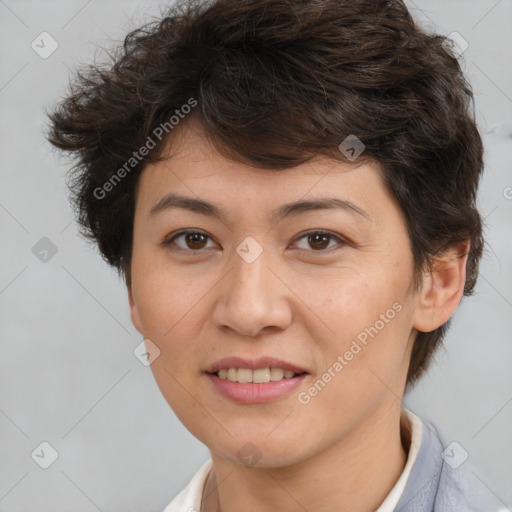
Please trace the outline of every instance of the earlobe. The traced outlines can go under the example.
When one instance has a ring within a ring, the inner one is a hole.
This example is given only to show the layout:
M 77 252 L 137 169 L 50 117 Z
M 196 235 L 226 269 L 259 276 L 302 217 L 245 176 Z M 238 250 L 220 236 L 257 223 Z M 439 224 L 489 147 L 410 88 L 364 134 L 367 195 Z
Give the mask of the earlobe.
M 140 317 L 136 303 L 134 299 L 131 286 L 127 286 L 128 297 L 129 301 L 131 319 L 132 323 L 139 333 L 143 334 L 142 329 L 142 325 L 140 319 Z
M 422 332 L 431 332 L 447 322 L 454 313 L 462 299 L 466 277 L 466 265 L 471 242 L 467 240 L 453 245 L 433 260 L 431 272 L 425 274 L 421 288 L 418 294 L 418 300 L 413 325 L 416 330 Z

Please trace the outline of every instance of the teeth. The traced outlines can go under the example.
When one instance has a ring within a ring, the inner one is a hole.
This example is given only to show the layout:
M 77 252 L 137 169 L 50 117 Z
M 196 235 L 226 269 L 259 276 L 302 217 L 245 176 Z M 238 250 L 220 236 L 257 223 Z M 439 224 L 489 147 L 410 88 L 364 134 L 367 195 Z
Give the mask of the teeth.
M 275 381 L 280 380 L 284 378 L 284 370 L 280 368 L 271 368 L 270 371 L 270 379 L 271 381 Z
M 270 381 L 270 370 L 269 368 L 265 368 L 263 369 L 259 369 L 252 371 L 252 382 L 257 383 L 266 383 Z M 240 375 L 240 371 L 239 369 L 239 373 Z
M 279 381 L 279 380 L 292 378 L 295 374 L 292 370 L 284 370 L 281 368 L 263 368 L 254 370 L 243 368 L 230 368 L 228 369 L 222 369 L 217 372 L 218 377 L 225 380 L 230 380 L 231 382 L 248 383 L 267 383 L 271 381 Z
M 237 372 L 237 381 L 241 383 L 251 383 L 253 380 L 253 371 L 249 369 L 239 368 Z

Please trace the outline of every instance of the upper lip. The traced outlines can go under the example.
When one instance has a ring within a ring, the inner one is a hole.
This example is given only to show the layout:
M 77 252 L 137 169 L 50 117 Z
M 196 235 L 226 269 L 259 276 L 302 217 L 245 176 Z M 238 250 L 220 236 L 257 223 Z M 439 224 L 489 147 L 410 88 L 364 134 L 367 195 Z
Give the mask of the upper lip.
M 207 373 L 215 373 L 221 369 L 236 368 L 245 368 L 254 370 L 264 368 L 281 368 L 285 370 L 290 370 L 296 373 L 309 373 L 304 368 L 277 358 L 264 356 L 257 359 L 250 360 L 239 357 L 231 357 L 220 359 L 209 366 L 206 370 Z

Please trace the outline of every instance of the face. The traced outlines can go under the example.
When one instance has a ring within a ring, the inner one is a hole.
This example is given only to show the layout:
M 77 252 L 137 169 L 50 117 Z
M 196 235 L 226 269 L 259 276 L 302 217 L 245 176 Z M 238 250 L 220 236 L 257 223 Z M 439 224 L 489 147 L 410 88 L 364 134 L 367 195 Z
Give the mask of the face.
M 261 467 L 277 467 L 298 463 L 380 422 L 402 397 L 412 343 L 417 302 L 412 286 L 413 262 L 405 219 L 396 201 L 384 187 L 378 164 L 365 163 L 357 167 L 323 157 L 288 170 L 262 170 L 227 160 L 205 142 L 197 125 L 182 127 L 169 160 L 145 167 L 140 177 L 136 200 L 130 294 L 132 321 L 145 338 L 161 350 L 151 367 L 161 392 L 182 423 L 214 453 L 234 463 L 251 454 Z M 198 204 L 192 209 L 169 194 L 213 204 L 217 210 Z M 329 199 L 321 208 L 313 202 Z

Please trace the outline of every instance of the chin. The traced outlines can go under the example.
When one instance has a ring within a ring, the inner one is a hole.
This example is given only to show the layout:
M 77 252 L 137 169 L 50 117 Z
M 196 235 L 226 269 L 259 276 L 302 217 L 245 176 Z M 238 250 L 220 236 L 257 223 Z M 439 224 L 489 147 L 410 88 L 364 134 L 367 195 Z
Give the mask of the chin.
M 224 445 L 220 446 L 217 439 L 217 444 L 209 445 L 204 441 L 210 450 L 218 456 L 245 467 L 250 468 L 272 469 L 286 467 L 302 462 L 307 456 L 304 444 L 304 435 L 294 440 L 287 435 L 287 442 L 283 442 L 283 438 L 278 437 L 271 439 L 272 433 L 269 438 L 268 432 L 253 436 L 243 435 L 238 436 L 233 432 L 233 438 L 229 437 Z M 301 451 L 296 450 L 300 445 Z

